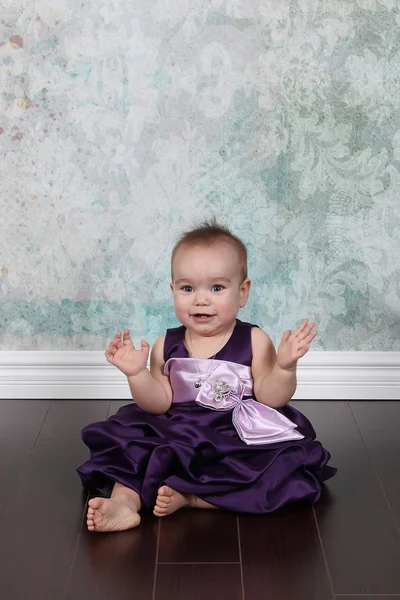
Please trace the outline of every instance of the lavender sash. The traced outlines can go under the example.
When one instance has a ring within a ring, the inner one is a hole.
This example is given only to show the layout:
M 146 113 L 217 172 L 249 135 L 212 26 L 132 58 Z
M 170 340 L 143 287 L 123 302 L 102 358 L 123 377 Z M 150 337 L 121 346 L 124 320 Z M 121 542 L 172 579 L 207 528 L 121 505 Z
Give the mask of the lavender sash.
M 199 389 L 195 401 L 200 405 L 213 410 L 224 411 L 233 409 L 232 416 L 232 421 L 240 438 L 248 445 L 257 444 L 270 444 L 285 441 L 303 439 L 303 435 L 296 431 L 297 425 L 284 416 L 280 412 L 257 401 L 253 398 L 243 398 L 243 396 L 253 396 L 253 381 L 250 367 L 230 362 L 216 361 L 216 366 Z M 173 358 L 166 362 L 164 373 L 170 375 L 174 387 L 180 388 L 190 386 L 190 391 L 197 392 L 193 387 L 193 382 L 197 377 L 193 363 L 193 359 L 177 359 Z M 185 381 L 182 381 L 185 373 Z M 204 362 L 201 358 L 199 362 Z M 183 395 L 178 392 L 178 396 Z

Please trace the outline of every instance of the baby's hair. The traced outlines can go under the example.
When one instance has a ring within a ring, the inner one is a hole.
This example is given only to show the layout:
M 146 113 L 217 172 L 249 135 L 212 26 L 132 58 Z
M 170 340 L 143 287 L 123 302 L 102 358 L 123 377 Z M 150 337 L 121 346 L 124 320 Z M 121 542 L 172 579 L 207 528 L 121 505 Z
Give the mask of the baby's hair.
M 171 277 L 173 281 L 172 267 L 174 259 L 179 248 L 183 247 L 190 248 L 201 246 L 209 247 L 224 244 L 228 244 L 235 248 L 238 253 L 242 280 L 247 279 L 247 249 L 243 242 L 226 227 L 218 223 L 215 217 L 209 220 L 205 220 L 200 223 L 195 225 L 192 229 L 185 232 L 179 237 L 173 249 L 171 259 Z

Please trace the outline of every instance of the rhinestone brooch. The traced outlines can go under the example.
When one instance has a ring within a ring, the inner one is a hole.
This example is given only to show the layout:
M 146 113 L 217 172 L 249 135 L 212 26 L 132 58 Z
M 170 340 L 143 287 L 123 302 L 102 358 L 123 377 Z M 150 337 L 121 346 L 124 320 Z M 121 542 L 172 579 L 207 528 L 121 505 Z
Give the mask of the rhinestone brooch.
M 234 388 L 226 382 L 222 380 L 217 380 L 212 384 L 212 388 L 214 393 L 214 397 L 217 403 L 227 399 L 232 396 L 234 392 Z

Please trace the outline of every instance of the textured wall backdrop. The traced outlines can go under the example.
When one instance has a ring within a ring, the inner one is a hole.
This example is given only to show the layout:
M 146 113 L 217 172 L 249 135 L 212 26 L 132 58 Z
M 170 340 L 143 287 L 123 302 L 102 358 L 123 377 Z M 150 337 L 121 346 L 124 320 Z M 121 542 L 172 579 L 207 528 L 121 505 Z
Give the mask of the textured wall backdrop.
M 176 235 L 196 218 L 215 214 L 249 245 L 252 299 L 241 315 L 264 326 L 276 344 L 286 327 L 293 327 L 304 315 L 317 320 L 320 334 L 312 347 L 316 350 L 400 350 L 400 185 L 400 2 L 391 0 L 0 0 L 0 349 L 102 349 L 117 329 L 128 325 L 136 340 L 144 334 L 151 343 L 168 326 L 176 326 L 169 289 L 169 255 Z

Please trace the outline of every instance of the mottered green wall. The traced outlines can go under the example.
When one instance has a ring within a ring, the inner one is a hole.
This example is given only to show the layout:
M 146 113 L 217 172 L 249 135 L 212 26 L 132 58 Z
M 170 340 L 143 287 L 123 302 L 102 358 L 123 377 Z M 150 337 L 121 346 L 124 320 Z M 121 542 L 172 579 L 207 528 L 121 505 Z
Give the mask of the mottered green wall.
M 305 316 L 317 320 L 319 332 L 313 350 L 400 350 L 400 241 L 400 4 L 395 0 L 122 0 L 1 0 L 0 49 L 0 350 L 101 350 L 117 329 L 130 326 L 135 339 L 145 336 L 150 343 L 169 326 L 176 326 L 169 286 L 169 256 L 176 236 L 196 219 L 216 215 L 248 244 L 252 297 L 240 317 L 260 324 L 277 344 L 285 328 L 292 328 Z

